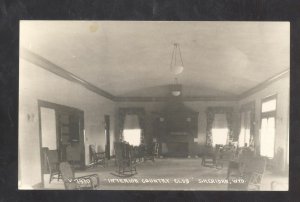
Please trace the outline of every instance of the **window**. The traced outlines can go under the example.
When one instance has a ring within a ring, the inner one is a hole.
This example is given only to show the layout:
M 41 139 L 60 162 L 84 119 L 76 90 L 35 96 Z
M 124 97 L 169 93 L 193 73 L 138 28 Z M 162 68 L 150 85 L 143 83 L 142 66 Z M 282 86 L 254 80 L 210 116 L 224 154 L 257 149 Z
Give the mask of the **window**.
M 262 104 L 261 123 L 261 129 L 260 134 L 261 132 L 260 141 L 260 155 L 272 158 L 274 157 L 275 134 L 276 116 L 276 98 L 277 97 L 273 96 L 263 100 Z
M 123 131 L 123 135 L 124 141 L 128 142 L 129 144 L 135 146 L 139 146 L 141 142 L 141 129 L 126 129 Z
M 215 146 L 216 144 L 220 144 L 223 145 L 227 144 L 228 138 L 228 130 L 226 116 L 225 114 L 215 114 L 212 131 L 212 145 Z
M 239 147 L 243 147 L 246 143 L 249 147 L 250 143 L 250 131 L 251 115 L 251 111 L 246 111 L 241 113 L 241 130 L 240 132 L 238 145 Z
M 262 113 L 266 112 L 275 111 L 276 109 L 276 99 L 271 99 L 273 100 L 269 100 L 262 103 Z
M 139 146 L 141 142 L 141 129 L 139 123 L 138 116 L 133 114 L 128 114 L 125 116 L 125 120 L 123 134 L 123 140 L 127 142 L 131 145 L 135 146 Z

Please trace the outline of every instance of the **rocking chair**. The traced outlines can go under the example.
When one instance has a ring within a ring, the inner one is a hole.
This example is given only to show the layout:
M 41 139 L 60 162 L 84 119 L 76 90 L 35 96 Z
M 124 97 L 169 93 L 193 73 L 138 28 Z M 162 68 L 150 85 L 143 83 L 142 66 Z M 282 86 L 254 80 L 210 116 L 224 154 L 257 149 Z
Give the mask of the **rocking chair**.
M 136 174 L 137 173 L 136 166 L 137 165 L 135 161 L 133 161 L 130 150 L 130 145 L 128 144 L 123 143 L 119 142 L 116 142 L 115 145 L 116 160 L 116 164 L 118 169 L 117 171 L 119 175 L 126 176 L 126 173 L 130 172 L 130 175 Z
M 95 145 L 90 145 L 91 162 L 91 165 L 94 166 L 100 165 L 104 167 L 105 167 L 106 163 L 105 152 L 96 152 L 95 147 Z
M 235 179 L 242 178 L 245 182 L 246 183 L 238 184 L 234 184 L 234 182 L 231 186 L 229 183 L 228 189 L 233 190 L 237 190 L 235 189 L 242 190 L 260 190 L 260 188 L 263 177 L 265 171 L 266 163 L 266 159 L 262 157 L 252 157 L 246 162 L 243 169 L 241 173 L 236 175 L 230 175 L 228 180 L 231 181 Z

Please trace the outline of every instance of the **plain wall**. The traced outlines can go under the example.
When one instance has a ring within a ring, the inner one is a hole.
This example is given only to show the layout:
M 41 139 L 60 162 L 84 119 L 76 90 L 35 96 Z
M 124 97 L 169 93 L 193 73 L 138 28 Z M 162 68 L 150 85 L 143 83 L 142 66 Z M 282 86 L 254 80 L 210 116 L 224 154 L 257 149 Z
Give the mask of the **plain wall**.
M 114 121 L 115 113 L 114 102 L 94 93 L 75 83 L 62 78 L 31 63 L 21 58 L 20 57 L 19 74 L 19 157 L 20 161 L 19 168 L 20 172 L 19 189 L 28 188 L 41 182 L 40 138 L 39 131 L 38 100 L 41 100 L 76 108 L 84 111 L 85 141 L 85 163 L 89 164 L 89 145 L 94 144 L 104 149 L 105 145 L 104 122 L 104 114 L 110 115 L 111 119 L 111 137 L 114 137 Z M 111 145 L 111 152 L 113 152 L 113 148 Z M 113 138 L 111 138 L 111 142 L 114 142 Z
M 289 120 L 289 100 L 290 80 L 290 76 L 285 77 L 276 81 L 262 89 L 247 97 L 239 101 L 239 106 L 246 104 L 253 101 L 255 102 L 255 130 L 254 139 L 256 147 L 256 151 L 260 151 L 259 150 L 261 119 L 261 107 L 262 99 L 272 95 L 277 95 L 276 117 L 275 144 L 275 154 L 274 158 L 276 158 L 276 153 L 279 148 L 283 149 L 284 153 L 284 158 L 279 168 L 281 170 L 288 168 L 287 163 L 288 150 Z

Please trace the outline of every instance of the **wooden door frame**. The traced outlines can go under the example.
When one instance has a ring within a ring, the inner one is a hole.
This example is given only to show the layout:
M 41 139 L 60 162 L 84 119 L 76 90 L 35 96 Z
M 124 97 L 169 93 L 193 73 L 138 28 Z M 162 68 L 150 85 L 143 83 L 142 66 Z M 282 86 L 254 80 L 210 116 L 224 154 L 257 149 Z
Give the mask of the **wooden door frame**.
M 80 131 L 80 140 L 82 140 L 82 159 L 83 164 L 85 164 L 85 154 L 84 135 L 84 111 L 76 108 L 71 107 L 64 105 L 54 103 L 42 100 L 38 100 L 38 107 L 39 127 L 39 140 L 40 156 L 41 174 L 42 186 L 44 186 L 44 180 L 42 164 L 43 164 L 42 142 L 42 137 L 41 118 L 41 107 L 48 108 L 55 110 L 55 112 L 57 111 L 72 112 L 76 111 L 76 113 L 78 113 L 80 117 L 80 123 L 82 123 L 82 126 L 79 126 L 81 130 Z M 56 125 L 57 123 L 57 115 L 55 115 Z M 56 135 L 58 135 L 58 130 L 57 132 L 56 130 Z M 59 147 L 59 145 L 56 146 Z M 57 126 L 56 129 L 57 130 Z

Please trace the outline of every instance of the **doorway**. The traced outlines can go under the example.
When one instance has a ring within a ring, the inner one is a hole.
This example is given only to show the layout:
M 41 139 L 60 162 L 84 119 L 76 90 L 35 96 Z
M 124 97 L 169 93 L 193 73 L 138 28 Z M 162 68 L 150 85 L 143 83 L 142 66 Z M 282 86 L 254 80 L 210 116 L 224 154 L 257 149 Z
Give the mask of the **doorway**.
M 84 112 L 78 109 L 66 106 L 48 102 L 39 100 L 38 103 L 39 115 L 40 137 L 40 148 L 42 175 L 42 182 L 45 186 L 44 181 L 45 183 L 44 176 L 48 182 L 48 179 L 51 174 L 50 166 L 51 162 L 56 163 L 67 161 L 71 163 L 75 168 L 81 168 L 85 166 L 85 159 L 84 136 Z

